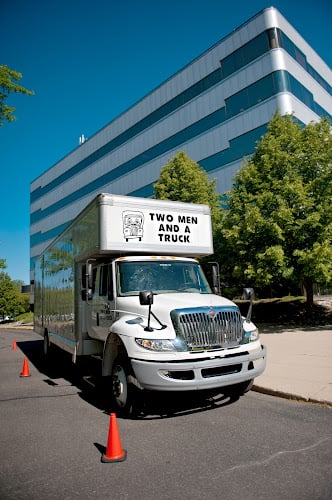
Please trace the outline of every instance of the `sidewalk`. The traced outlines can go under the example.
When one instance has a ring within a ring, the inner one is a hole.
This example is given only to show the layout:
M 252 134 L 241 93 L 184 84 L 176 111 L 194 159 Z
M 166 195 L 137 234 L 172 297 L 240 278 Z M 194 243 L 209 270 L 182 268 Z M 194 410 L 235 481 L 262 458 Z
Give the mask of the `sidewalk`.
M 325 404 L 332 405 L 332 326 L 312 328 L 308 327 L 288 329 L 277 326 L 260 326 L 260 333 L 261 343 L 267 346 L 267 364 L 264 373 L 255 379 L 254 391 L 295 399 Z

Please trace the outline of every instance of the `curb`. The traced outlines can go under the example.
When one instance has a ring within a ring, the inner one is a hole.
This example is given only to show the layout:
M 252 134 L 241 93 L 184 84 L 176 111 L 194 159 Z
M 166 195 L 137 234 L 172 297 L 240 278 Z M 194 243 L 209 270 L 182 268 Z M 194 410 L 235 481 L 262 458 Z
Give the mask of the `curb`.
M 33 330 L 33 326 L 30 324 L 14 324 L 16 325 L 10 324 L 3 324 L 1 325 L 0 326 L 0 331 L 1 329 L 10 330 Z
M 322 406 L 332 408 L 332 402 L 323 400 L 318 400 L 311 398 L 306 398 L 306 397 L 289 393 L 278 390 L 271 389 L 261 386 L 253 385 L 251 390 L 259 393 L 273 396 L 278 397 L 289 400 L 293 400 L 295 402 L 303 402 Z

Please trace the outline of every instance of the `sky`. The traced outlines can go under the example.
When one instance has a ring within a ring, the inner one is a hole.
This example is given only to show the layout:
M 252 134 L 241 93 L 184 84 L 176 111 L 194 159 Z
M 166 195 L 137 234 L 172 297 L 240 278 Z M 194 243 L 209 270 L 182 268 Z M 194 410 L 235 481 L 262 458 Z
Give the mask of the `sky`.
M 12 279 L 29 283 L 29 196 L 31 182 L 77 147 L 82 134 L 89 138 L 171 76 L 262 9 L 274 5 L 331 68 L 332 56 L 330 37 L 332 13 L 332 0 L 235 0 L 231 1 L 219 0 L 55 0 L 0 0 L 0 63 L 22 73 L 21 85 L 36 92 L 33 96 L 13 94 L 5 102 L 15 108 L 16 121 L 0 126 L 0 207 L 1 211 L 0 230 L 0 259 L 6 259 L 8 273 Z

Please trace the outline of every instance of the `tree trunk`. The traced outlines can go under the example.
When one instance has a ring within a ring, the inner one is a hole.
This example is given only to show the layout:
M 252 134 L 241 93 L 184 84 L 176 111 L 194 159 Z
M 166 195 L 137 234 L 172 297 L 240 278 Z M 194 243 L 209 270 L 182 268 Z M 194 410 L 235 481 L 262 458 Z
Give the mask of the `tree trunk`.
M 308 309 L 311 309 L 313 306 L 313 283 L 310 279 L 306 279 L 304 280 L 303 281 L 303 285 L 305 290 L 306 298 L 306 302 Z

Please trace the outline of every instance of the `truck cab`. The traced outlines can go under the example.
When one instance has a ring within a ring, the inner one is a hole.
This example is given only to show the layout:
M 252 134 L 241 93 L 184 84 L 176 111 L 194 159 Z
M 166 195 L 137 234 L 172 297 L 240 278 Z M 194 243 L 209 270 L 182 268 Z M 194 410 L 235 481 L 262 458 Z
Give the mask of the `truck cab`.
M 253 379 L 265 369 L 265 349 L 260 345 L 258 330 L 250 320 L 242 317 L 237 306 L 227 299 L 213 293 L 197 259 L 172 256 L 124 256 L 105 262 L 94 262 L 90 267 L 92 288 L 86 301 L 87 329 L 89 337 L 103 342 L 103 376 L 110 376 L 109 387 L 118 410 L 127 412 L 131 410 L 141 390 L 168 391 L 186 391 L 196 389 L 213 389 L 231 385 L 235 391 L 242 392 L 251 387 Z

